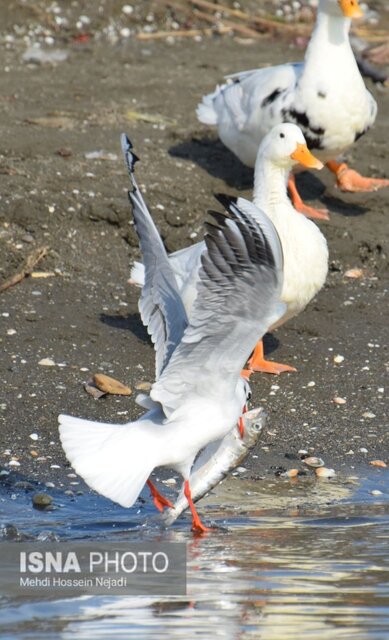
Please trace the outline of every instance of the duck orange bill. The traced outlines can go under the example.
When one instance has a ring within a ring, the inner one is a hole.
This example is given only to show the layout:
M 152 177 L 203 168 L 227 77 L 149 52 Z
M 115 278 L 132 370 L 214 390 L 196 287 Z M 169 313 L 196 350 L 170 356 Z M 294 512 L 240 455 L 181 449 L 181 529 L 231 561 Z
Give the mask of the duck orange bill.
M 304 166 L 309 168 L 322 169 L 324 164 L 310 152 L 306 144 L 298 143 L 297 144 L 295 151 L 289 156 Z
M 345 17 L 352 18 L 363 17 L 364 13 L 359 4 L 357 0 L 338 0 L 341 9 Z

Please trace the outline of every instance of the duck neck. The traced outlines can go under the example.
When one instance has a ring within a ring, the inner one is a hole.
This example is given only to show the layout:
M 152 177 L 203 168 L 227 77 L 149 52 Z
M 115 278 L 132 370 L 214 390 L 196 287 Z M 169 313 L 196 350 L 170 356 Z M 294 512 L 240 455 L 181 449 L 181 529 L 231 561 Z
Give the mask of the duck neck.
M 318 69 L 322 69 L 324 74 L 332 74 L 335 67 L 338 71 L 340 66 L 349 65 L 351 63 L 356 66 L 355 58 L 350 45 L 349 34 L 351 20 L 341 15 L 333 15 L 325 11 L 325 0 L 322 0 L 319 6 L 316 23 L 311 39 L 307 48 L 305 56 L 303 77 L 310 82 L 312 76 L 317 79 Z
M 290 204 L 287 194 L 287 181 L 289 173 L 289 169 L 276 166 L 275 164 L 259 155 L 255 167 L 253 201 L 256 205 L 263 209 L 268 216 L 272 218 L 274 213 L 281 204 Z

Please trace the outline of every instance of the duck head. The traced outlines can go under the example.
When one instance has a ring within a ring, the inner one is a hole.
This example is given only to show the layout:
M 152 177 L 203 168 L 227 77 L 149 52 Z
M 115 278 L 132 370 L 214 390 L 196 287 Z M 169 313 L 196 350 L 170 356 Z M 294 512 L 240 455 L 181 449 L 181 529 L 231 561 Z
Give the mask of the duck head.
M 357 0 L 320 0 L 319 5 L 319 12 L 328 13 L 326 14 L 337 16 L 343 16 L 347 18 L 357 18 L 363 16 L 363 11 L 360 6 Z
M 263 157 L 272 162 L 272 164 L 284 169 L 291 169 L 294 164 L 299 163 L 308 168 L 322 169 L 323 163 L 312 154 L 308 148 L 303 134 L 301 130 L 297 125 L 289 123 L 284 123 L 274 127 L 265 137 L 262 142 L 259 152 Z

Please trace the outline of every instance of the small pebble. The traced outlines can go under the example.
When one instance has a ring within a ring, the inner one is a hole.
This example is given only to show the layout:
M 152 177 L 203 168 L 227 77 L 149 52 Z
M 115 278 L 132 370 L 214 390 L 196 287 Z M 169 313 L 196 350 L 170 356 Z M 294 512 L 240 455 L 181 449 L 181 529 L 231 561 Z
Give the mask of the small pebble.
M 45 486 L 48 488 L 54 488 L 55 486 L 56 485 L 52 482 L 49 481 L 45 483 Z
M 307 383 L 307 387 L 313 387 L 315 386 L 315 382 L 313 381 L 311 381 Z
M 380 460 L 373 460 L 369 462 L 370 465 L 378 467 L 385 468 L 387 467 L 387 465 L 384 461 Z
M 382 495 L 383 492 L 377 489 L 373 489 L 375 490 L 371 490 L 370 492 L 372 495 L 377 496 Z
M 34 507 L 39 508 L 44 508 L 50 505 L 51 505 L 53 498 L 46 493 L 38 493 L 38 494 L 33 495 L 32 500 Z
M 338 405 L 342 405 L 346 403 L 346 399 L 345 399 L 341 397 L 335 397 L 333 400 L 334 403 Z
M 236 470 L 239 473 L 244 473 L 248 470 L 244 467 L 240 466 L 241 467 L 237 467 Z
M 175 478 L 169 478 L 165 480 L 162 480 L 162 484 L 163 483 L 167 485 L 175 485 L 177 482 Z
M 8 464 L 9 466 L 18 467 L 20 466 L 20 462 L 17 461 L 12 459 Z
M 31 456 L 34 457 L 38 457 L 38 455 L 39 455 L 37 451 L 33 450 L 31 450 L 30 453 Z
M 34 441 L 38 440 L 39 437 L 37 433 L 33 433 L 29 435 L 30 436 L 28 437 Z
M 376 417 L 377 416 L 373 413 L 369 411 L 367 411 L 362 414 L 362 416 L 365 418 L 372 419 Z
M 6 333 L 8 334 L 6 335 L 12 336 L 10 335 L 15 335 L 17 333 L 15 329 L 8 329 Z
M 343 362 L 345 358 L 343 357 L 345 356 L 339 355 L 335 355 L 333 359 L 336 364 L 339 364 Z

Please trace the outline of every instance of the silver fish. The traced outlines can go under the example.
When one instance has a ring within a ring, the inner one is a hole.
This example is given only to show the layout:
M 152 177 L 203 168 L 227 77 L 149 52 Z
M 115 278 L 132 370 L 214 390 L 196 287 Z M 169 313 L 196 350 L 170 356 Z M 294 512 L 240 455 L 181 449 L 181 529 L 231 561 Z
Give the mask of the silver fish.
M 198 501 L 223 479 L 235 468 L 239 466 L 256 443 L 263 429 L 267 416 L 263 408 L 255 408 L 243 414 L 244 424 L 244 436 L 242 440 L 237 427 L 232 429 L 224 438 L 208 445 L 199 455 L 193 466 L 190 477 L 190 483 L 193 502 Z M 164 525 L 169 526 L 189 507 L 182 487 L 173 509 L 166 509 L 162 517 Z

